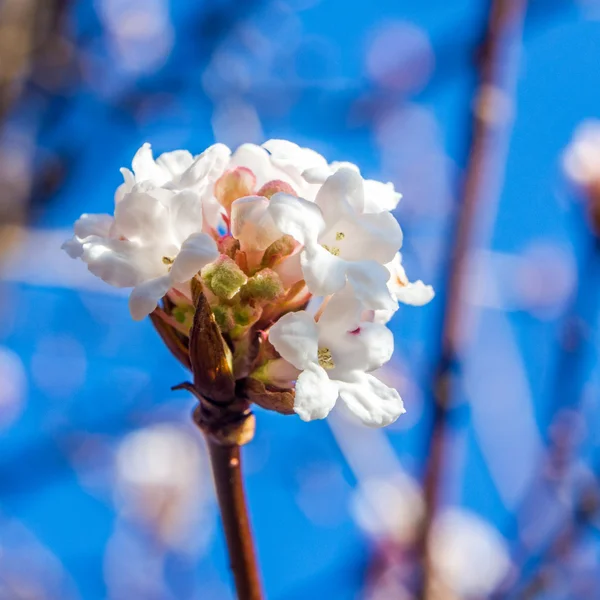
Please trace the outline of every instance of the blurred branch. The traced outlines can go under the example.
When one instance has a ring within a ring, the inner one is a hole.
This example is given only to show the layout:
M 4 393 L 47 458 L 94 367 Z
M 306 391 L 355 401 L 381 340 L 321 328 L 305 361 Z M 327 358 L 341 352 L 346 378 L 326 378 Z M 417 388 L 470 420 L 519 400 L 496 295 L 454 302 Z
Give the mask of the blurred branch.
M 0 5 L 0 133 L 4 135 L 0 140 L 0 186 L 3 192 L 0 202 L 0 256 L 10 247 L 19 234 L 20 228 L 29 218 L 35 197 L 45 198 L 55 189 L 61 178 L 62 170 L 55 160 L 45 163 L 39 173 L 34 173 L 34 165 L 37 151 L 35 141 L 37 120 L 35 113 L 27 116 L 23 126 L 9 129 L 6 125 L 19 101 L 33 91 L 34 101 L 40 96 L 39 92 L 49 91 L 51 96 L 63 87 L 66 68 L 70 63 L 70 46 L 62 31 L 69 0 L 4 0 Z
M 418 546 L 422 556 L 424 570 L 418 597 L 432 598 L 433 575 L 430 560 L 430 534 L 438 502 L 452 396 L 452 386 L 459 364 L 459 358 L 465 337 L 462 315 L 464 306 L 463 299 L 469 254 L 481 197 L 490 190 L 485 190 L 486 176 L 492 166 L 500 171 L 504 157 L 495 152 L 495 145 L 502 135 L 506 135 L 507 106 L 512 102 L 501 73 L 507 62 L 507 48 L 520 39 L 527 6 L 526 0 L 492 0 L 478 66 L 478 84 L 474 96 L 471 140 L 462 194 L 462 201 L 458 209 L 455 231 L 451 245 L 445 308 L 442 320 L 441 350 L 433 382 L 434 413 L 425 451 L 428 461 L 425 468 L 424 481 L 425 514 Z

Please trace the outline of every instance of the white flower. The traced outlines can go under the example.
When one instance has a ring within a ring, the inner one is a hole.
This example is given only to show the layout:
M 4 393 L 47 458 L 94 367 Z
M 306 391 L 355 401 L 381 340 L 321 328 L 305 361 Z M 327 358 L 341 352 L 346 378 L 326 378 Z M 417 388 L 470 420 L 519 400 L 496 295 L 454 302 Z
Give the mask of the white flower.
M 367 425 L 382 426 L 393 422 L 404 410 L 400 395 L 370 374 L 391 358 L 394 338 L 383 323 L 397 309 L 398 301 L 418 305 L 430 301 L 434 290 L 419 281 L 411 285 L 401 267 L 402 230 L 390 212 L 400 200 L 392 185 L 362 178 L 356 166 L 348 163 L 328 163 L 320 154 L 284 140 L 270 140 L 263 145 L 243 144 L 232 154 L 226 146 L 217 143 L 196 157 L 184 150 L 166 153 L 154 160 L 149 143 L 143 145 L 132 160 L 132 169 L 122 169 L 124 183 L 116 190 L 114 215 L 84 215 L 75 223 L 75 235 L 62 246 L 71 257 L 83 259 L 91 272 L 113 286 L 131 287 L 130 310 L 134 319 L 142 319 L 161 305 L 154 324 L 182 364 L 190 363 L 185 343 L 197 308 L 191 293 L 193 280 L 202 284 L 205 300 L 234 357 L 233 376 L 243 386 L 253 386 L 255 402 L 274 402 L 272 409 L 290 413 L 291 398 L 295 396 L 294 410 L 305 420 L 325 417 L 338 400 Z M 315 296 L 322 298 L 322 307 L 315 317 L 303 310 Z M 265 331 L 271 342 L 250 353 L 253 339 L 264 340 Z
M 596 120 L 586 120 L 576 130 L 572 140 L 566 149 L 563 155 L 563 166 L 566 173 L 576 184 L 586 186 L 600 181 L 600 121 Z
M 390 275 L 384 264 L 391 261 L 402 244 L 402 231 L 390 212 L 364 213 L 364 192 L 362 178 L 353 170 L 344 168 L 339 170 L 329 177 L 319 191 L 314 203 L 283 193 L 276 194 L 272 197 L 269 210 L 277 227 L 283 232 L 292 236 L 304 246 L 301 256 L 302 269 L 309 290 L 316 295 L 325 296 L 341 291 L 349 281 L 356 295 L 366 308 L 393 310 L 396 305 L 386 286 Z
M 367 179 L 363 180 L 365 201 L 364 199 L 364 213 L 377 213 L 385 211 L 391 211 L 396 208 L 403 195 L 395 191 L 394 186 L 391 182 L 385 183 L 374 180 Z M 303 173 L 304 178 L 309 182 L 313 184 L 323 184 L 329 176 L 343 168 L 351 169 L 360 175 L 360 170 L 355 164 L 348 162 L 333 162 L 327 166 L 319 165 L 312 167 L 306 169 Z
M 460 598 L 470 599 L 489 597 L 506 576 L 510 567 L 510 562 L 505 540 L 500 535 L 490 524 L 475 514 L 458 508 L 447 508 L 435 519 L 431 534 L 432 538 L 431 542 L 432 550 L 431 560 L 436 573 L 448 587 Z
M 269 339 L 279 354 L 299 371 L 296 382 L 294 411 L 305 421 L 324 418 L 328 415 L 339 398 L 353 414 L 366 424 L 372 426 L 385 426 L 396 420 L 404 411 L 403 403 L 397 391 L 386 386 L 370 373 L 389 360 L 393 352 L 393 335 L 384 325 L 359 321 L 360 306 L 349 287 L 344 292 L 334 295 L 329 302 L 318 321 L 305 311 L 285 314 L 269 330 Z
M 173 286 L 189 280 L 203 267 L 219 256 L 215 241 L 208 235 L 202 232 L 202 204 L 198 193 L 188 190 L 179 192 L 162 188 L 154 188 L 144 182 L 134 185 L 116 204 L 114 219 L 108 215 L 84 215 L 75 223 L 75 236 L 62 246 L 73 258 L 82 258 L 91 272 L 113 286 L 134 288 L 130 298 L 130 309 L 134 320 L 142 319 L 154 310 L 159 299 Z

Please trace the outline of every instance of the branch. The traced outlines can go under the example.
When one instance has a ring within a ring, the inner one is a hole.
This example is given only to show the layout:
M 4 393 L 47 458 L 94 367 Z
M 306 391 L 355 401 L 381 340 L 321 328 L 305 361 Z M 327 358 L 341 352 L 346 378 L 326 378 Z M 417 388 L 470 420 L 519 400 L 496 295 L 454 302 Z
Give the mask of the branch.
M 434 377 L 433 389 L 434 411 L 431 428 L 426 443 L 427 462 L 424 475 L 425 514 L 417 546 L 423 558 L 424 571 L 417 597 L 430 598 L 433 575 L 429 553 L 430 534 L 439 498 L 439 490 L 452 396 L 452 384 L 459 362 L 460 351 L 465 340 L 465 329 L 461 314 L 464 308 L 463 297 L 469 252 L 481 197 L 485 189 L 489 208 L 495 203 L 490 190 L 485 188 L 491 167 L 495 166 L 500 177 L 503 173 L 505 157 L 495 145 L 508 135 L 506 104 L 510 96 L 510 90 L 501 68 L 508 64 L 507 49 L 520 38 L 527 5 L 527 0 L 492 0 L 478 67 L 478 82 L 473 104 L 472 131 L 461 202 L 458 212 L 454 238 L 451 244 L 445 308 L 442 320 L 441 349 Z

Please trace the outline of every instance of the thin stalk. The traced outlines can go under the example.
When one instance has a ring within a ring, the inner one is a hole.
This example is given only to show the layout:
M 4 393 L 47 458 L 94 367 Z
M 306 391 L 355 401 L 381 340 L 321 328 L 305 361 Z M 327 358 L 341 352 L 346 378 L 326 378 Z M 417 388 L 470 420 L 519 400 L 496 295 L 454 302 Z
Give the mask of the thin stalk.
M 459 362 L 460 351 L 465 341 L 464 303 L 463 298 L 470 249 L 481 199 L 485 195 L 492 210 L 494 192 L 498 196 L 499 180 L 495 187 L 490 181 L 491 174 L 501 180 L 505 158 L 498 149 L 499 143 L 505 140 L 508 120 L 506 109 L 511 100 L 504 70 L 510 61 L 507 55 L 509 47 L 519 36 L 527 6 L 527 0 L 491 0 L 478 68 L 478 79 L 473 100 L 473 112 L 467 166 L 451 249 L 446 298 L 441 328 L 441 349 L 433 383 L 434 412 L 430 431 L 426 441 L 425 455 L 428 459 L 425 467 L 423 487 L 424 491 L 425 513 L 417 546 L 423 561 L 423 575 L 419 582 L 418 598 L 431 598 L 433 574 L 430 559 L 430 535 L 439 499 L 440 483 L 443 470 L 453 383 Z
M 240 445 L 224 445 L 220 444 L 207 435 L 206 438 L 208 446 L 214 482 L 227 544 L 231 569 L 233 573 L 238 600 L 261 600 L 263 596 L 246 501 L 241 470 Z

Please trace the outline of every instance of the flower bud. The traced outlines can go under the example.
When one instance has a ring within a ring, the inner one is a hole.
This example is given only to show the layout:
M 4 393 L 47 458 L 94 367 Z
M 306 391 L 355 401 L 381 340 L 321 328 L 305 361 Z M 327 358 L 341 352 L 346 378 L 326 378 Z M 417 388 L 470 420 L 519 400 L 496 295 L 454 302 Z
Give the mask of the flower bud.
M 262 260 L 262 267 L 272 267 L 286 257 L 293 253 L 298 244 L 291 235 L 284 235 L 271 244 L 265 251 Z
M 239 167 L 223 174 L 216 182 L 214 186 L 214 195 L 222 206 L 226 209 L 227 213 L 230 213 L 231 204 L 236 200 L 243 197 L 251 195 L 256 183 L 256 178 L 254 174 L 250 169 L 243 167 Z
M 274 194 L 280 192 L 284 192 L 292 195 L 297 196 L 295 190 L 287 183 L 283 181 L 279 180 L 273 180 L 264 184 L 257 193 L 258 196 L 262 196 L 270 199 Z
M 277 273 L 270 269 L 263 269 L 250 278 L 241 290 L 241 297 L 243 301 L 271 302 L 281 297 L 284 292 L 284 288 L 280 278 Z
M 221 238 L 218 242 L 218 248 L 220 253 L 226 255 L 235 261 L 236 255 L 240 248 L 240 244 L 238 240 L 230 236 L 226 236 Z
M 250 327 L 259 320 L 263 310 L 259 307 L 255 307 L 248 305 L 239 305 L 232 307 L 232 311 L 233 325 L 230 331 L 231 337 L 235 339 L 243 336 Z
M 234 327 L 235 323 L 232 307 L 227 305 L 217 305 L 211 308 L 216 322 L 222 332 L 228 332 Z
M 203 282 L 215 296 L 221 299 L 229 300 L 235 296 L 243 285 L 247 282 L 248 278 L 235 262 L 226 256 L 222 255 L 214 262 L 204 268 L 201 273 Z
M 235 397 L 235 382 L 232 371 L 232 353 L 223 338 L 209 304 L 204 295 L 200 294 L 196 307 L 194 322 L 189 339 L 189 356 L 194 378 L 194 389 L 203 397 L 215 402 L 228 402 Z

